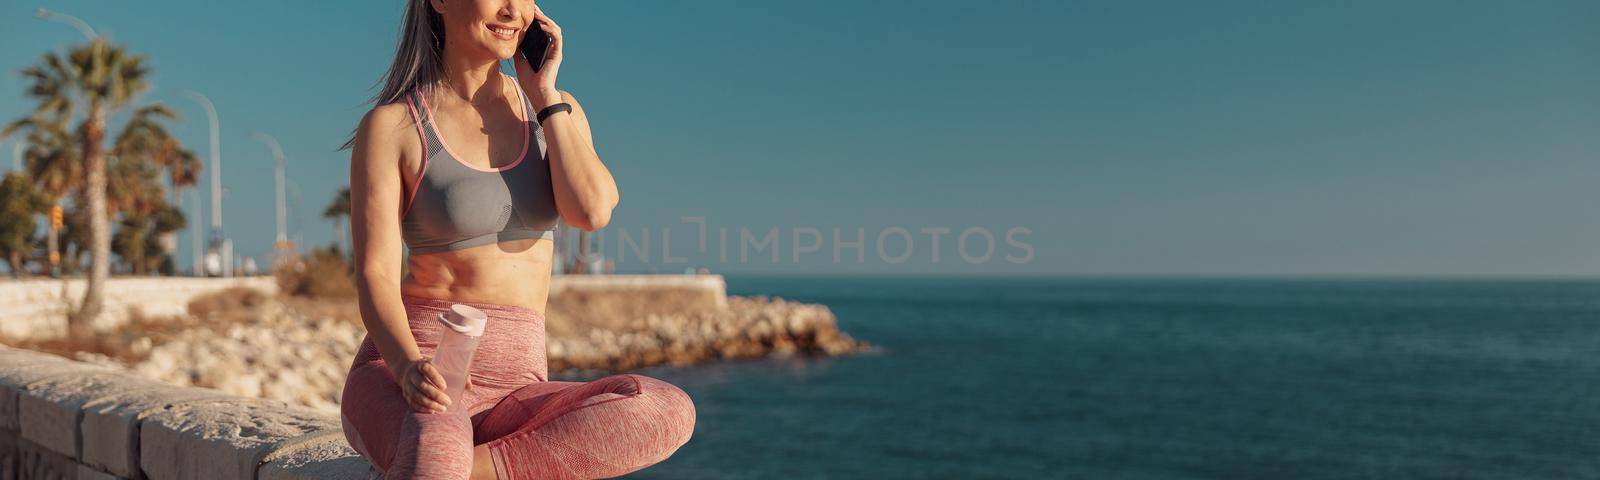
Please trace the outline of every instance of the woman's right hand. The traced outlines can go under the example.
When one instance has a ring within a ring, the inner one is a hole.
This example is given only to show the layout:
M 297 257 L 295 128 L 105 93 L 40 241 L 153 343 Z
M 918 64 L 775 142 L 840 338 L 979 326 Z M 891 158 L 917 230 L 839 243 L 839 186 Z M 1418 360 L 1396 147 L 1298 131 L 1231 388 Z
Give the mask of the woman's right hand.
M 405 364 L 400 377 L 400 384 L 404 397 L 413 410 L 420 413 L 443 413 L 450 402 L 444 390 L 446 381 L 428 357 Z

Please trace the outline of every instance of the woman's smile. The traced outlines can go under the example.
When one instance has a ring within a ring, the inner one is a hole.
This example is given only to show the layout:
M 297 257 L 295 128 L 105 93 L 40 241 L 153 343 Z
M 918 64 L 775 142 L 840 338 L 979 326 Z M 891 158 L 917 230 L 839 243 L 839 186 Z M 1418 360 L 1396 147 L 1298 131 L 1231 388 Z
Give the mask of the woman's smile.
M 486 25 L 486 27 L 494 37 L 503 40 L 515 40 L 518 28 L 507 26 L 490 24 L 492 25 Z

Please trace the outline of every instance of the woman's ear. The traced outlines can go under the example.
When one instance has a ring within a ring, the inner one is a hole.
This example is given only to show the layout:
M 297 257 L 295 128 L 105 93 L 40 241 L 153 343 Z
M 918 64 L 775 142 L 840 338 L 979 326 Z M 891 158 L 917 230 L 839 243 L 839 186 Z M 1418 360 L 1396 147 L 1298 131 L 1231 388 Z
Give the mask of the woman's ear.
M 445 7 L 444 0 L 429 0 L 430 5 L 437 14 L 443 15 Z

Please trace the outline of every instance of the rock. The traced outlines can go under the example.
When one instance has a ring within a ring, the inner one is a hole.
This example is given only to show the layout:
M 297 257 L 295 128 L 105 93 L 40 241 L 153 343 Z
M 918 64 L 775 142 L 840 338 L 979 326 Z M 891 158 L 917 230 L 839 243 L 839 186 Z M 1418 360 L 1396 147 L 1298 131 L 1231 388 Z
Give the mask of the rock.
M 707 361 L 779 355 L 846 355 L 868 346 L 838 331 L 833 313 L 824 306 L 794 302 L 774 297 L 729 297 L 716 309 L 672 309 L 640 313 L 632 319 L 604 319 L 599 321 L 554 317 L 547 319 L 548 331 L 563 332 L 546 338 L 546 352 L 552 372 L 576 369 L 617 372 L 661 364 L 685 365 Z M 271 399 L 326 412 L 336 411 L 349 363 L 365 333 L 360 323 L 304 314 L 286 308 L 272 298 L 257 308 L 253 317 L 240 320 L 240 315 L 217 315 L 238 323 L 178 332 L 157 343 L 142 338 L 149 354 L 129 368 L 142 375 L 177 385 L 193 385 L 213 388 L 240 395 Z M 630 307 L 612 311 L 639 311 Z
M 559 330 L 579 330 L 582 334 L 566 337 L 551 337 L 546 345 L 553 372 L 568 369 L 590 369 L 614 372 L 663 363 L 680 365 L 710 360 L 757 357 L 772 354 L 782 355 L 809 354 L 844 355 L 867 347 L 838 332 L 832 313 L 826 307 L 775 299 L 730 297 L 726 309 L 693 313 L 652 314 L 630 323 L 632 330 L 581 329 L 564 326 Z

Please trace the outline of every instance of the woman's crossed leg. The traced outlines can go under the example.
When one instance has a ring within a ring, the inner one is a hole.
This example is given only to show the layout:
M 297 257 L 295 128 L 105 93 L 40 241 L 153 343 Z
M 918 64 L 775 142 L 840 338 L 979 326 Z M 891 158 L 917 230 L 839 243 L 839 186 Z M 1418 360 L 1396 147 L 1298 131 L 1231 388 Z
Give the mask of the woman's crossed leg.
M 352 370 L 343 405 L 347 439 L 390 479 L 406 478 L 451 479 L 480 478 L 492 468 L 495 477 L 504 480 L 613 477 L 633 472 L 663 460 L 687 442 L 693 431 L 695 412 L 691 399 L 680 388 L 655 378 L 633 374 L 612 375 L 589 382 L 538 382 L 513 390 L 488 409 L 469 416 L 467 412 L 433 414 L 413 412 L 405 402 L 386 367 Z

